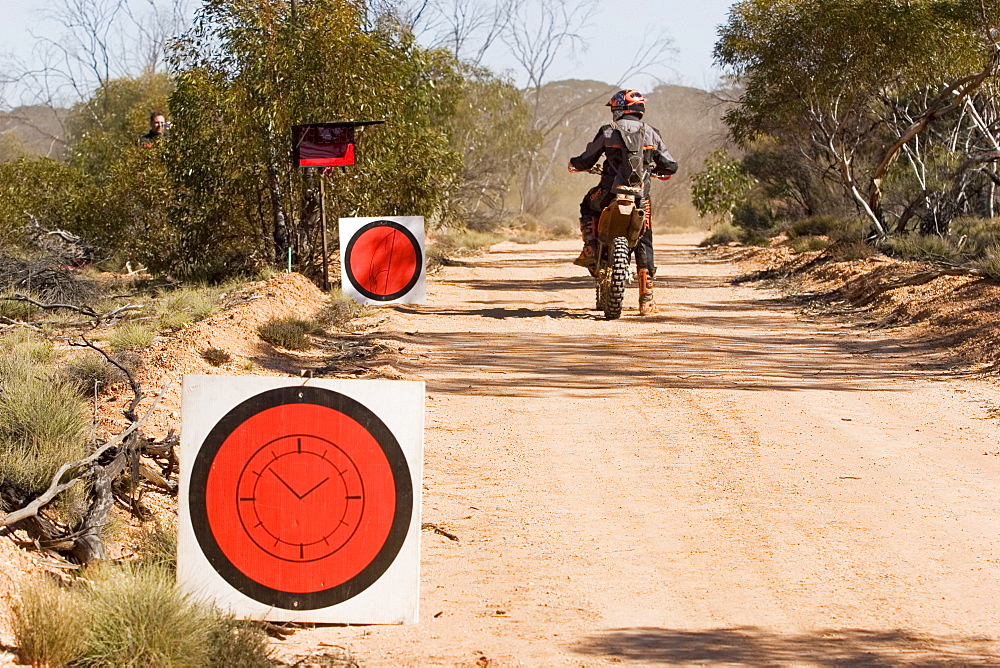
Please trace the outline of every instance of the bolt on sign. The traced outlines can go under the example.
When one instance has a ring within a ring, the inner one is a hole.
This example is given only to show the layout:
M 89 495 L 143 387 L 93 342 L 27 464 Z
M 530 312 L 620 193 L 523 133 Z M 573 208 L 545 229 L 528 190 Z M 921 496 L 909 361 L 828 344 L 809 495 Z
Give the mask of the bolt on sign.
M 339 218 L 340 234 L 342 290 L 361 304 L 424 303 L 426 294 L 424 217 L 414 216 L 378 218 Z
M 184 380 L 178 544 L 178 580 L 185 590 L 243 618 L 275 621 L 375 624 L 418 622 L 420 499 L 422 468 L 424 386 L 422 382 L 293 379 L 188 375 Z

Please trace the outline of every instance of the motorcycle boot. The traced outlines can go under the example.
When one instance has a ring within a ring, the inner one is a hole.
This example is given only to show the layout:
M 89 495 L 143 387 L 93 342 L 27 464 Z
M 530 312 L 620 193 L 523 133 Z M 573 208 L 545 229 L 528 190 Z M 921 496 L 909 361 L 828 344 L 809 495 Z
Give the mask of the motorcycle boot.
M 580 217 L 580 228 L 582 237 L 584 242 L 584 246 L 579 256 L 574 262 L 575 265 L 590 269 L 597 263 L 597 240 L 595 226 L 595 220 L 591 218 Z
M 657 314 L 659 312 L 653 299 L 652 281 L 653 277 L 647 269 L 640 269 L 638 272 L 639 288 L 639 312 L 641 316 Z

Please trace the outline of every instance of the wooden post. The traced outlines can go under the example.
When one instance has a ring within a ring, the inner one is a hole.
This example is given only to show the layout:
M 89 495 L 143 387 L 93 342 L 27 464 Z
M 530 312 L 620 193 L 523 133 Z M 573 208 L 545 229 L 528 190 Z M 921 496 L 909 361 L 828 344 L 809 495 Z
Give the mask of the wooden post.
M 329 258 L 327 236 L 327 229 L 325 203 L 325 180 L 322 168 L 319 169 L 320 189 L 320 214 L 322 245 L 322 285 L 324 292 L 328 292 L 330 288 L 329 275 Z

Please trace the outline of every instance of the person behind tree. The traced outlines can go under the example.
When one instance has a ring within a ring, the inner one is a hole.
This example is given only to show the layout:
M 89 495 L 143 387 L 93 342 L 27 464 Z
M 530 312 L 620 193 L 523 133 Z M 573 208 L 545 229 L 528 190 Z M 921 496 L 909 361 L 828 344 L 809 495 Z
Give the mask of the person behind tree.
M 658 130 L 642 121 L 645 110 L 645 99 L 638 90 L 625 89 L 617 92 L 606 105 L 610 107 L 614 121 L 601 127 L 594 138 L 580 155 L 570 159 L 569 171 L 580 172 L 591 170 L 604 157 L 603 173 L 600 183 L 587 193 L 580 205 L 580 224 L 584 247 L 575 264 L 591 269 L 597 261 L 597 226 L 601 213 L 615 198 L 614 188 L 641 178 L 640 197 L 636 205 L 646 212 L 644 230 L 635 249 L 635 256 L 640 287 L 640 314 L 644 315 L 658 312 L 653 299 L 652 282 L 656 269 L 654 264 L 649 199 L 650 176 L 666 178 L 677 172 L 678 164 L 667 150 Z M 641 166 L 629 162 L 630 153 L 626 135 L 642 140 L 634 144 L 642 147 Z
M 170 128 L 170 123 L 166 121 L 163 111 L 153 111 L 150 115 L 150 129 L 148 133 L 140 137 L 139 144 L 150 147 Z

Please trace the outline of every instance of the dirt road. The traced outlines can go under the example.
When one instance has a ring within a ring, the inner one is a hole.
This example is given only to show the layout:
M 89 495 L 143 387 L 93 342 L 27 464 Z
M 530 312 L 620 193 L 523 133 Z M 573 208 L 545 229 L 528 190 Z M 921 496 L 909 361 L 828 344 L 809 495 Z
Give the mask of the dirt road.
M 430 285 L 427 305 L 393 309 L 382 331 L 400 333 L 410 360 L 400 370 L 428 384 L 424 520 L 457 535 L 457 542 L 432 531 L 423 531 L 421 623 L 407 627 L 329 627 L 300 631 L 280 645 L 284 657 L 345 646 L 363 665 L 586 666 L 614 663 L 744 665 L 1000 665 L 1000 548 L 1000 392 L 995 385 L 943 371 L 912 342 L 875 338 L 845 323 L 806 321 L 764 291 L 727 284 L 736 267 L 695 256 L 691 237 L 661 237 L 658 243 L 660 316 L 639 319 L 632 287 L 625 316 L 615 323 L 597 319 L 591 282 L 569 263 L 576 244 L 507 245 L 439 274 Z

